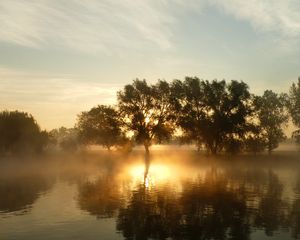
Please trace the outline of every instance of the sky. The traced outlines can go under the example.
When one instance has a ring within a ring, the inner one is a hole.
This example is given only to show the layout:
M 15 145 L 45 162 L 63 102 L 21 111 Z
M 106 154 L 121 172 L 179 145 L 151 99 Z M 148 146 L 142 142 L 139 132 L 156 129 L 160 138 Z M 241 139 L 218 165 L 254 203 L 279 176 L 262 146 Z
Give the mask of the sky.
M 278 92 L 287 92 L 292 83 L 297 81 L 300 71 L 300 0 L 111 0 L 0 0 L 0 110 L 18 110 L 30 112 L 42 128 L 48 130 L 62 126 L 73 127 L 79 113 L 99 104 L 116 104 L 116 92 L 136 78 L 146 79 L 150 84 L 162 78 L 169 81 L 175 79 L 182 79 L 186 76 L 197 76 L 202 79 L 242 80 L 248 83 L 253 93 L 260 94 L 267 88 Z

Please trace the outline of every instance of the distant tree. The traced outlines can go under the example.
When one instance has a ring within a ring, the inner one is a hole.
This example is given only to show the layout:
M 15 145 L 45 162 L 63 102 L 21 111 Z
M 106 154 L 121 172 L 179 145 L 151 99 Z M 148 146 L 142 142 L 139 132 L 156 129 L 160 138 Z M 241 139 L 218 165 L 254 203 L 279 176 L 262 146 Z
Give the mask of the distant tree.
M 58 129 L 54 129 L 49 132 L 50 138 L 52 143 L 57 146 L 64 151 L 76 151 L 78 148 L 80 144 L 79 141 L 79 137 L 78 130 L 75 128 L 69 128 L 61 127 Z
M 48 135 L 46 131 L 41 131 L 40 128 L 35 120 L 32 115 L 24 112 L 14 111 L 2 111 L 0 114 L 0 152 L 7 153 L 29 152 L 27 153 L 42 151 L 48 142 Z
M 93 108 L 87 112 L 82 112 L 79 116 L 78 120 L 77 127 L 79 131 L 79 135 L 83 143 L 100 145 L 107 148 L 109 150 L 114 146 L 122 144 L 126 139 L 121 129 L 122 125 L 119 114 L 116 109 L 110 106 L 100 105 Z
M 171 109 L 172 89 L 170 85 L 165 81 L 160 81 L 156 84 L 151 86 L 147 84 L 146 80 L 135 79 L 133 83 L 125 86 L 123 90 L 118 92 L 118 106 L 124 123 L 128 131 L 132 132 L 134 134 L 134 138 L 137 143 L 143 144 L 147 155 L 149 152 L 149 148 L 153 142 L 159 143 L 169 140 L 174 130 L 173 121 L 174 115 Z
M 289 96 L 289 102 L 288 106 L 290 114 L 292 118 L 293 122 L 299 129 L 294 132 L 293 134 L 293 138 L 295 138 L 297 143 L 299 143 L 300 145 L 300 76 L 297 83 L 293 83 L 290 89 Z
M 240 146 L 241 141 L 248 129 L 247 117 L 251 114 L 251 109 L 249 106 L 251 97 L 247 86 L 244 82 L 232 81 L 228 84 L 224 81 L 219 81 L 215 80 L 211 82 L 207 81 L 203 81 L 197 78 L 191 78 L 187 77 L 183 84 L 183 93 L 180 100 L 181 106 L 179 113 L 178 124 L 182 129 L 184 135 L 195 141 L 198 146 L 203 143 L 211 153 L 215 154 L 225 148 L 227 151 L 236 152 Z
M 285 109 L 286 101 L 286 96 L 283 94 L 279 95 L 270 90 L 266 90 L 262 96 L 256 96 L 254 101 L 254 105 L 256 110 L 257 117 L 259 122 L 260 130 L 261 128 L 260 134 L 263 138 L 266 144 L 267 149 L 270 154 L 273 149 L 278 147 L 280 141 L 284 140 L 286 136 L 285 135 L 282 128 L 285 123 L 286 123 L 288 119 L 288 115 Z

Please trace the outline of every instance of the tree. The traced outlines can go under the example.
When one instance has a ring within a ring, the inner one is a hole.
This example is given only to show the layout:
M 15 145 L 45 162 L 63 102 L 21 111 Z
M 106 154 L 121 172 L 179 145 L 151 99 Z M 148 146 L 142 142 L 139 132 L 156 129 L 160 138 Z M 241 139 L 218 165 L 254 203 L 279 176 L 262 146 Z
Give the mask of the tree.
M 149 148 L 153 142 L 159 143 L 169 140 L 174 130 L 173 120 L 174 116 L 172 109 L 171 111 L 172 103 L 171 105 L 172 97 L 172 89 L 166 81 L 159 80 L 156 85 L 148 85 L 146 80 L 135 79 L 133 83 L 125 86 L 123 90 L 118 92 L 118 106 L 124 123 L 127 129 L 134 134 L 134 138 L 137 143 L 143 144 L 147 155 L 149 154 Z
M 297 83 L 293 83 L 290 89 L 289 96 L 289 102 L 288 106 L 290 114 L 292 118 L 294 124 L 299 128 L 300 128 L 300 77 L 299 77 Z M 297 140 L 295 141 L 300 144 L 300 129 L 299 129 L 293 133 L 293 137 Z
M 251 96 L 248 90 L 248 86 L 244 82 L 232 81 L 229 85 L 224 81 L 219 81 L 215 80 L 211 82 L 201 80 L 197 78 L 191 78 L 187 77 L 183 84 L 183 93 L 180 100 L 181 108 L 179 111 L 178 125 L 182 128 L 184 135 L 195 141 L 199 147 L 202 142 L 211 153 L 215 154 L 225 148 L 229 151 L 235 152 L 239 146 L 241 141 L 248 129 L 247 117 L 251 114 L 250 101 Z
M 283 94 L 279 95 L 270 90 L 266 90 L 262 96 L 256 96 L 254 100 L 254 104 L 257 117 L 261 131 L 260 133 L 265 140 L 267 149 L 270 154 L 273 149 L 277 148 L 280 142 L 285 139 L 285 135 L 283 131 L 282 126 L 286 123 L 288 119 L 288 115 L 285 110 L 286 100 L 286 96 Z
M 178 98 L 181 100 L 174 102 L 179 107 L 176 107 L 178 117 L 177 120 L 178 125 L 180 126 L 183 132 L 181 139 L 182 141 L 187 143 L 194 142 L 199 150 L 203 142 L 202 126 L 204 117 L 204 100 L 203 102 L 204 93 L 198 78 L 194 78 L 186 77 L 185 81 L 183 82 L 176 80 L 172 84 L 176 86 Z
M 48 135 L 46 131 L 41 131 L 41 130 L 33 116 L 25 112 L 13 111 L 2 111 L 0 114 L 0 152 L 7 153 L 29 152 L 27 153 L 37 152 L 41 151 L 47 145 L 48 141 Z
M 79 136 L 78 129 L 74 128 L 69 128 L 61 127 L 58 129 L 54 129 L 49 132 L 50 138 L 52 143 L 58 146 L 58 147 L 64 151 L 76 151 L 78 148 L 80 143 L 79 142 Z
M 78 120 L 77 127 L 79 131 L 79 136 L 84 143 L 101 145 L 105 147 L 109 150 L 114 146 L 122 144 L 125 139 L 125 137 L 121 129 L 121 122 L 119 117 L 119 113 L 113 107 L 109 106 L 101 105 L 97 105 L 99 106 L 93 108 L 87 112 L 82 112 L 79 116 Z

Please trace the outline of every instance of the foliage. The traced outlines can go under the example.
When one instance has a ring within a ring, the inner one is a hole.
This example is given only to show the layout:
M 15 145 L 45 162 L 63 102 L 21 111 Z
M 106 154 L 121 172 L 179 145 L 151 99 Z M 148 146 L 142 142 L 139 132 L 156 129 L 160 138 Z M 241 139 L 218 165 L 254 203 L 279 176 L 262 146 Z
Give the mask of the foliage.
M 76 128 L 70 128 L 60 127 L 59 129 L 55 129 L 51 130 L 49 134 L 50 136 L 51 142 L 56 145 L 64 151 L 75 151 L 77 150 L 79 146 L 78 131 Z
M 155 85 L 149 86 L 145 80 L 135 79 L 133 83 L 125 86 L 123 90 L 118 92 L 118 105 L 122 118 L 124 124 L 127 130 L 133 133 L 135 141 L 144 145 L 147 153 L 150 145 L 154 142 L 160 143 L 169 140 L 174 130 L 173 121 L 174 116 L 171 108 L 172 88 L 166 81 L 160 81 Z
M 48 135 L 46 131 L 41 131 L 33 116 L 25 112 L 13 111 L 2 111 L 0 114 L 0 152 L 7 153 L 22 153 L 26 152 L 30 153 L 42 151 L 48 142 Z
M 178 112 L 179 116 L 178 120 L 178 124 L 182 129 L 186 137 L 195 140 L 198 145 L 203 142 L 209 151 L 214 154 L 220 151 L 225 147 L 229 151 L 237 152 L 241 140 L 248 129 L 247 117 L 252 113 L 251 108 L 249 105 L 251 96 L 248 90 L 248 85 L 242 82 L 232 81 L 229 85 L 224 81 L 219 81 L 215 80 L 211 82 L 201 80 L 197 78 L 186 78 L 182 85 L 182 94 L 180 94 L 181 100 L 180 99 L 181 107 Z
M 265 141 L 264 137 L 257 135 L 252 135 L 247 138 L 246 138 L 244 143 L 245 145 L 245 151 L 254 153 L 255 154 L 259 153 L 260 152 L 264 151 L 267 145 L 266 140 Z
M 288 105 L 290 114 L 292 118 L 294 124 L 299 128 L 300 128 L 300 76 L 297 83 L 293 83 L 290 89 L 289 96 L 289 103 Z M 300 129 L 299 129 L 293 133 L 293 137 L 295 138 L 297 143 L 300 144 L 300 133 L 299 135 Z
M 283 131 L 282 126 L 286 123 L 288 119 L 288 115 L 285 110 L 286 102 L 286 96 L 283 94 L 279 95 L 270 90 L 266 90 L 262 96 L 256 96 L 254 100 L 254 104 L 260 128 L 260 133 L 266 143 L 267 150 L 270 152 L 274 149 L 277 148 L 280 142 L 285 139 L 285 135 Z
M 78 120 L 77 127 L 79 131 L 79 137 L 83 143 L 93 144 L 97 144 L 110 149 L 111 147 L 123 144 L 126 140 L 125 136 L 123 133 L 121 128 L 122 126 L 119 116 L 119 114 L 113 107 L 109 106 L 101 105 L 97 105 L 99 106 L 93 108 L 87 112 L 82 112 L 79 116 Z

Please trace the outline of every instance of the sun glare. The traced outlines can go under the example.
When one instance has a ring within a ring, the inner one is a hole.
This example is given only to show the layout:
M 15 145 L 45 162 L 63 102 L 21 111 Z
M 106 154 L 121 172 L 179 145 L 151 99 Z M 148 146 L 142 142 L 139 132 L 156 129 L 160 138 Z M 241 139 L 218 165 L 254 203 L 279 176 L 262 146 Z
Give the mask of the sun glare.
M 170 173 L 170 167 L 166 165 L 158 164 L 156 164 L 150 165 L 148 173 L 146 177 L 145 176 L 145 166 L 141 164 L 139 165 L 135 165 L 130 167 L 128 171 L 129 171 L 130 176 L 134 182 L 138 181 L 139 182 L 143 182 L 147 188 L 148 187 L 153 186 L 158 183 L 165 181 L 170 178 L 171 174 Z

